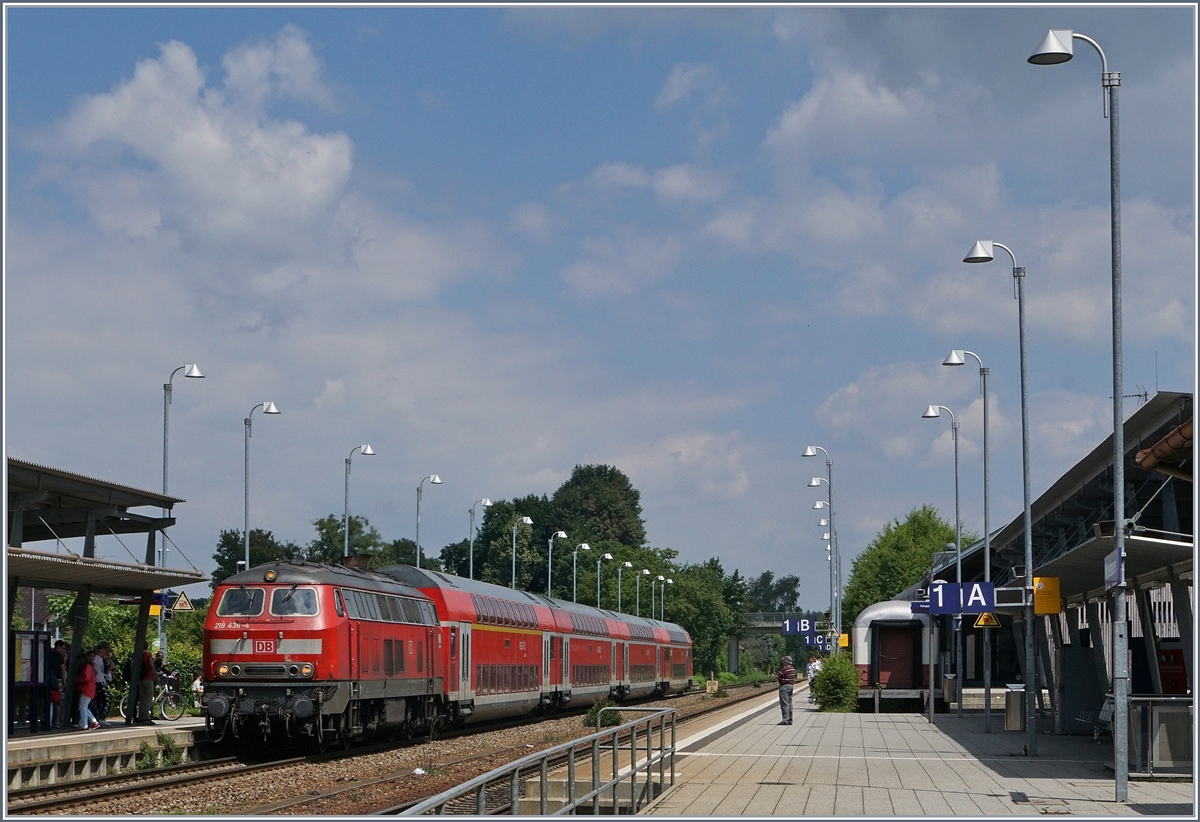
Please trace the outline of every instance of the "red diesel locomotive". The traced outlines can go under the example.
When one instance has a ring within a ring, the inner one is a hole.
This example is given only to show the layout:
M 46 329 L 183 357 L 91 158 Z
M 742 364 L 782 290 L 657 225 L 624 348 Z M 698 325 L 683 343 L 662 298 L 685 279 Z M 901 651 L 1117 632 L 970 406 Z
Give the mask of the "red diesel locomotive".
M 684 690 L 690 685 L 692 669 L 691 637 L 676 625 L 625 615 L 405 565 L 389 566 L 376 572 L 297 562 L 278 562 L 260 566 L 224 579 L 215 592 L 205 626 L 203 710 L 212 735 L 267 739 L 277 734 L 308 738 L 318 744 L 378 733 L 418 732 L 443 721 L 458 723 L 594 702 L 605 697 L 623 699 Z

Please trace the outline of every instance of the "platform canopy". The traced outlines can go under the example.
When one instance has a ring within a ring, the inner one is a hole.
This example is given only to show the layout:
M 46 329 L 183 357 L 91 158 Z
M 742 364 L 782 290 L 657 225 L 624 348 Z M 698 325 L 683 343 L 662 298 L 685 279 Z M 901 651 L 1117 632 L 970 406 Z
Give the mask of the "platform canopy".
M 18 580 L 20 586 L 55 590 L 78 591 L 87 588 L 96 593 L 136 596 L 150 590 L 174 588 L 205 581 L 209 578 L 199 571 L 161 568 L 148 565 L 85 557 L 71 553 L 54 553 L 10 546 L 7 551 L 7 573 L 10 580 Z

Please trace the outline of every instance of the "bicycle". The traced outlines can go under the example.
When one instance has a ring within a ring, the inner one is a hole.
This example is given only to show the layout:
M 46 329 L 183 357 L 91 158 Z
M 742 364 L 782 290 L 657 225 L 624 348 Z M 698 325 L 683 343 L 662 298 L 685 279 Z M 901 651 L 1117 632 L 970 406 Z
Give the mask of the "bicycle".
M 152 715 L 165 720 L 172 721 L 177 720 L 183 716 L 186 710 L 186 703 L 182 693 L 168 685 L 157 687 L 152 705 Z M 119 704 L 120 715 L 124 718 L 129 718 L 129 694 L 128 692 L 121 697 Z

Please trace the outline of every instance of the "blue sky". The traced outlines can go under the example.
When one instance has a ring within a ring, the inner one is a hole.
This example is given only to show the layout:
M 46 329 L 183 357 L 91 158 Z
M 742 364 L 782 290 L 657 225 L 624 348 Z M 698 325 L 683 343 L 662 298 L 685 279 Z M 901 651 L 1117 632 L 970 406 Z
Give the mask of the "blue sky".
M 975 370 L 939 366 L 951 347 L 977 351 L 992 370 L 993 528 L 1019 513 L 1021 484 L 1016 309 L 1007 259 L 975 267 L 959 262 L 977 237 L 1007 243 L 1026 267 L 1033 486 L 1037 494 L 1111 431 L 1107 120 L 1103 119 L 1099 57 L 1083 43 L 1067 65 L 1037 68 L 1025 62 L 1048 28 L 1073 28 L 1098 40 L 1121 77 L 1126 386 L 1169 389 L 1191 391 L 1195 381 L 1195 22 L 1192 8 L 324 8 L 6 8 L 6 454 L 148 489 L 161 488 L 161 385 L 178 364 L 198 362 L 208 378 L 177 384 L 171 419 L 171 493 L 186 499 L 172 537 L 194 563 L 207 569 L 219 530 L 242 527 L 243 416 L 260 400 L 274 400 L 284 414 L 255 422 L 251 453 L 251 525 L 306 543 L 313 519 L 342 509 L 343 459 L 353 446 L 370 441 L 379 455 L 355 460 L 350 503 L 388 538 L 414 535 L 416 482 L 436 471 L 446 483 L 424 495 L 421 542 L 432 551 L 467 536 L 467 509 L 476 498 L 552 493 L 578 463 L 614 463 L 640 488 L 650 541 L 695 562 L 718 555 L 729 569 L 799 574 L 804 607 L 825 605 L 827 570 L 809 478 L 825 467 L 799 454 L 811 442 L 833 454 L 844 569 L 885 523 L 928 501 L 951 518 L 954 499 L 950 425 L 919 419 L 928 403 L 948 405 L 960 416 L 963 526 L 982 530 L 981 406 Z M 99 552 L 127 558 L 111 537 Z

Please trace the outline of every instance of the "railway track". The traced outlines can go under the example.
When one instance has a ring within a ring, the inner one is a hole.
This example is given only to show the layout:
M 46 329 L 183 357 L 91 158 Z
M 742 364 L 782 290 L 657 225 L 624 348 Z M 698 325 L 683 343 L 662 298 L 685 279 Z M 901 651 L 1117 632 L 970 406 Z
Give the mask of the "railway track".
M 65 811 L 102 800 L 121 798 L 209 781 L 224 775 L 237 776 L 289 768 L 301 763 L 329 762 L 424 744 L 429 739 L 422 737 L 398 743 L 394 741 L 358 746 L 345 750 L 265 761 L 251 761 L 235 756 L 145 771 L 139 771 L 51 786 L 9 792 L 7 810 L 9 814 L 23 815 Z M 244 814 L 259 815 L 313 803 L 352 791 L 396 780 L 411 774 L 410 769 L 367 779 L 352 781 L 327 789 L 244 810 Z M 483 732 L 534 724 L 524 718 L 439 732 L 436 739 L 447 740 Z M 729 686 L 730 699 L 689 714 L 678 721 L 683 722 L 766 691 L 750 686 Z M 496 749 L 438 765 L 445 766 L 469 766 L 471 762 L 504 755 L 513 760 L 530 752 L 522 745 Z M 382 815 L 396 814 L 420 800 L 415 800 L 376 811 Z M 584 709 L 555 715 L 556 719 L 584 714 Z M 673 695 L 665 698 L 669 701 L 687 695 Z

